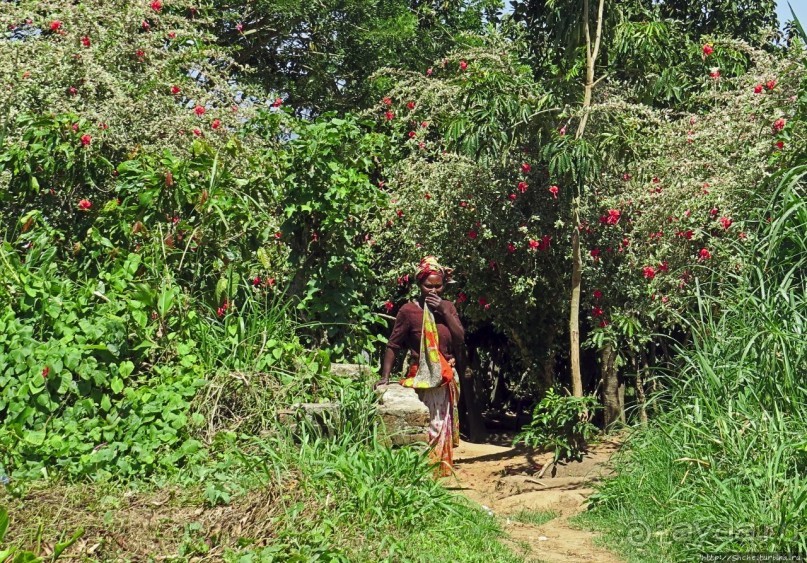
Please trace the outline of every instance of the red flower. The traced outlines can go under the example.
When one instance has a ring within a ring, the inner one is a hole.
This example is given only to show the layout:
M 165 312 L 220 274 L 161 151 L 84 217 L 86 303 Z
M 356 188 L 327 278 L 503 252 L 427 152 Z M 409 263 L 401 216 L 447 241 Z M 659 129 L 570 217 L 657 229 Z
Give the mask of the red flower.
M 168 34 L 168 38 L 171 39 L 175 39 L 176 37 L 176 32 L 169 32 Z
M 395 116 L 395 113 L 392 111 L 386 111 L 384 115 L 385 115 L 386 120 L 389 121 L 393 120 Z
M 693 230 L 689 229 L 685 231 L 680 231 L 676 233 L 676 236 L 684 238 L 687 240 L 691 240 L 694 234 Z
M 457 297 L 457 303 L 463 303 L 467 301 L 467 296 L 464 292 L 460 292 Z
M 407 108 L 410 110 L 414 110 L 416 105 L 414 101 L 409 101 L 407 104 Z
M 596 306 L 594 306 L 591 311 L 592 317 L 596 318 L 601 317 L 603 316 L 604 312 L 600 307 Z
M 745 232 L 740 232 L 739 234 L 738 232 L 738 237 L 742 240 L 743 240 L 747 239 L 747 236 Z
M 243 23 L 239 22 L 240 23 L 236 24 L 235 28 L 238 33 L 242 33 L 244 28 Z
M 754 87 L 754 92 L 755 94 L 759 94 L 763 92 L 763 85 L 761 84 L 759 84 Z
M 409 131 L 408 134 L 409 138 L 415 138 L 416 134 L 415 131 Z
M 151 9 L 158 13 L 161 11 L 163 6 L 161 1 L 159 0 L 153 0 L 150 5 Z
M 595 248 L 590 251 L 590 256 L 596 260 L 600 256 L 601 252 L 602 251 L 598 248 Z
M 432 196 L 428 192 L 424 194 L 424 197 L 427 201 L 431 199 Z
M 478 304 L 486 310 L 490 309 L 490 305 L 484 297 L 480 297 L 478 300 Z
M 54 32 L 55 32 L 61 29 L 63 24 L 60 20 L 55 20 L 50 23 L 50 30 Z
M 776 142 L 775 145 L 778 150 L 782 150 L 784 147 L 784 142 L 781 140 L 780 140 Z
M 49 374 L 50 370 L 49 366 L 45 366 L 42 371 L 42 376 L 43 378 L 47 378 Z
M 81 38 L 81 42 L 84 47 L 90 47 L 91 45 L 91 41 L 89 37 L 88 36 L 84 36 L 82 37 Z
M 426 72 L 426 76 L 432 76 L 433 72 L 433 68 L 431 67 L 429 67 Z
M 718 79 L 720 76 L 720 70 L 717 68 L 712 68 L 709 74 L 709 76 L 713 79 Z
M 198 136 L 202 136 L 202 131 L 198 128 L 194 128 L 192 131 L 193 134 L 198 137 Z
M 181 91 L 181 90 L 178 86 L 174 85 L 173 85 L 170 90 L 170 91 L 172 95 L 176 95 L 180 93 Z
M 712 256 L 710 252 L 707 248 L 702 248 L 699 252 L 699 260 L 701 261 L 706 260 L 711 258 Z
M 469 230 L 471 231 L 468 231 L 467 235 L 469 239 L 474 240 L 478 237 L 478 235 L 477 231 L 473 230 Z
M 713 45 L 709 44 L 704 44 L 702 48 L 703 55 L 706 57 L 710 56 L 714 51 Z
M 230 305 L 228 301 L 226 299 L 218 309 L 217 307 L 217 315 L 219 318 L 223 317 L 226 313 Z
M 535 250 L 539 248 L 540 244 L 537 240 L 533 239 L 529 239 L 528 243 L 530 251 L 531 250 Z
M 716 208 L 712 208 L 709 213 L 712 217 L 716 217 L 719 212 L 720 211 Z
M 600 328 L 605 328 L 607 327 L 609 323 L 607 319 L 602 319 L 599 325 Z
M 83 211 L 87 211 L 91 209 L 92 205 L 91 201 L 86 199 L 81 199 L 78 203 L 78 208 Z
M 385 309 L 388 314 L 394 309 L 394 304 L 392 301 L 388 300 L 383 305 Z
M 396 209 L 396 214 L 400 219 L 404 215 L 402 210 L 398 209 L 397 211 Z
M 517 186 L 518 191 L 523 194 L 527 191 L 528 187 L 529 187 L 527 183 L 523 181 L 520 181 Z
M 72 86 L 68 88 L 68 93 L 71 95 L 75 95 L 78 93 L 77 89 L 73 86 Z
M 280 240 L 282 237 L 282 233 L 279 231 L 278 231 L 274 234 L 274 238 L 277 240 Z
M 427 128 L 428 126 L 428 122 L 426 121 L 424 121 L 420 123 L 421 128 Z
M 258 286 L 261 284 L 261 279 L 259 276 L 255 276 L 255 277 L 252 281 L 253 286 L 257 287 Z
M 779 118 L 773 122 L 772 128 L 775 133 L 778 132 L 782 131 L 786 124 L 786 120 L 782 118 Z
M 539 250 L 547 250 L 550 248 L 551 240 L 552 237 L 548 235 L 543 235 L 538 247 Z
M 143 20 L 141 24 L 141 28 L 145 31 L 147 31 L 150 29 L 150 25 L 148 21 L 147 20 Z
M 622 176 L 623 181 L 628 181 L 630 180 L 632 176 L 628 173 L 624 173 Z
M 220 128 L 221 124 L 221 121 L 218 119 L 214 119 L 211 124 L 212 129 L 216 130 L 216 129 Z
M 597 289 L 598 290 L 594 290 L 593 295 L 593 297 L 597 300 L 601 299 L 603 295 L 601 291 Z
M 198 105 L 197 105 L 194 110 L 194 111 L 197 116 L 201 116 L 205 114 L 206 110 L 204 106 Z
M 722 217 L 718 220 L 726 231 L 732 224 L 732 220 L 730 218 L 726 217 Z
M 283 104 L 283 99 L 279 97 L 277 97 L 271 105 L 271 107 L 276 108 L 278 108 L 282 106 Z
M 140 60 L 144 59 L 145 55 L 145 52 L 141 49 L 139 49 L 135 51 L 135 56 Z
M 101 122 L 103 123 L 99 123 L 98 127 L 103 130 L 107 130 L 109 128 L 108 124 Z
M 646 266 L 642 268 L 643 274 L 643 275 L 646 279 L 650 280 L 654 279 L 656 273 L 655 269 L 651 266 Z
M 525 162 L 521 165 L 521 169 L 524 174 L 526 174 L 530 173 L 531 169 L 531 165 L 530 164 Z
M 508 253 L 514 253 L 516 250 L 517 249 L 515 245 L 511 242 L 512 243 L 508 243 L 507 247 Z
M 656 271 L 659 272 L 668 272 L 669 270 L 669 266 L 667 261 L 662 261 L 658 266 Z
M 88 146 L 92 143 L 92 138 L 89 134 L 85 134 L 81 136 L 80 141 L 83 146 Z
M 605 215 L 600 218 L 600 222 L 604 224 L 612 225 L 616 225 L 619 221 L 621 216 L 621 212 L 616 209 L 611 209 L 608 211 L 608 215 Z
M 776 84 L 776 80 L 769 80 L 766 84 L 766 86 L 768 90 L 772 90 L 775 88 Z
M 467 70 L 468 64 L 465 60 L 461 60 L 459 64 L 459 67 L 461 71 Z
M 517 197 L 515 193 L 512 193 L 508 195 L 508 199 L 511 201 L 515 201 Z
M 398 277 L 397 280 L 398 286 L 404 286 L 409 284 L 409 274 L 405 274 L 405 275 Z
M 459 202 L 460 207 L 465 208 L 467 207 L 468 203 L 465 201 L 463 200 Z
M 552 195 L 554 199 L 557 199 L 559 190 L 558 186 L 554 185 L 553 185 L 548 188 L 548 190 Z
M 382 99 L 382 103 L 387 106 L 391 106 L 392 104 L 392 99 L 389 97 L 385 97 Z

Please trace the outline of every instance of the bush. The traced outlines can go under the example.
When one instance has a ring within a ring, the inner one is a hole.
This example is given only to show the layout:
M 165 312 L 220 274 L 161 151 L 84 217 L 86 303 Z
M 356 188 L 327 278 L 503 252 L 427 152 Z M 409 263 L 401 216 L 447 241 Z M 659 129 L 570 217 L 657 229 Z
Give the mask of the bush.
M 531 421 L 514 439 L 514 444 L 523 443 L 528 446 L 554 451 L 554 463 L 565 460 L 581 461 L 589 443 L 599 433 L 599 429 L 590 422 L 599 405 L 596 397 L 592 396 L 575 397 L 560 395 L 551 387 L 544 397 L 534 408 Z

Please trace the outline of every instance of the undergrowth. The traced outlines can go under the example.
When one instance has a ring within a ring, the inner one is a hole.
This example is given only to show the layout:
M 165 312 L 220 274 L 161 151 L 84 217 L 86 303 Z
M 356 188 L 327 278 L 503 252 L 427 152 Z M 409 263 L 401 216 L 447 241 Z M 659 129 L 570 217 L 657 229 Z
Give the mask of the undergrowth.
M 617 477 L 606 482 L 593 498 L 596 510 L 585 518 L 606 528 L 612 540 L 639 560 L 690 561 L 701 553 L 738 552 L 770 552 L 807 554 L 807 424 L 803 416 L 807 405 L 807 340 L 804 333 L 807 326 L 807 208 L 804 179 L 807 167 L 800 166 L 783 175 L 776 199 L 763 216 L 775 218 L 769 223 L 763 220 L 759 245 L 746 255 L 747 270 L 734 276 L 720 302 L 702 295 L 699 318 L 689 321 L 693 339 L 689 346 L 679 348 L 680 370 L 672 379 L 667 412 L 631 435 L 627 453 L 617 458 Z
M 417 448 L 388 449 L 376 435 L 371 392 L 362 386 L 345 392 L 341 398 L 347 408 L 334 437 L 325 436 L 317 425 L 305 423 L 261 437 L 222 431 L 211 447 L 207 464 L 189 466 L 165 479 L 101 485 L 33 484 L 24 497 L 0 497 L 11 513 L 10 543 L 23 547 L 34 547 L 37 535 L 56 538 L 80 527 L 87 529 L 75 549 L 92 560 L 169 558 L 182 562 L 202 555 L 230 561 L 430 561 L 457 558 L 464 561 L 517 561 L 499 541 L 501 533 L 494 519 L 434 481 L 426 454 Z

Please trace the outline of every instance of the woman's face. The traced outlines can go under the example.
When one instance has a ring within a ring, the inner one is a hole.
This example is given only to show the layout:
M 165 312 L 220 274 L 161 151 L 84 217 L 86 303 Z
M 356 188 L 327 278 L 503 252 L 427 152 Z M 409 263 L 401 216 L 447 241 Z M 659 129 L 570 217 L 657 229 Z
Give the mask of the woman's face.
M 432 274 L 420 283 L 420 288 L 422 296 L 424 297 L 430 294 L 435 294 L 439 296 L 443 293 L 444 286 L 443 281 L 443 276 L 440 274 Z

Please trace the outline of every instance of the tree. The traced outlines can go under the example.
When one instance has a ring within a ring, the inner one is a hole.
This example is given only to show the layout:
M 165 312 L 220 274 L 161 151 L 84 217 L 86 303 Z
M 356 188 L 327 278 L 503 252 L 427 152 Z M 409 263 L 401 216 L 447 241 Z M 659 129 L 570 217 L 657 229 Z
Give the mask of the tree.
M 345 111 L 371 105 L 375 92 L 367 79 L 378 69 L 386 67 L 426 71 L 426 62 L 438 59 L 454 46 L 457 37 L 464 33 L 481 32 L 486 14 L 493 17 L 502 3 L 498 0 L 324 0 L 320 2 L 278 1 L 240 2 L 236 3 L 220 0 L 214 3 L 222 15 L 217 25 L 224 30 L 224 42 L 241 47 L 236 57 L 239 62 L 250 67 L 252 72 L 243 78 L 257 81 L 269 91 L 276 91 L 295 107 L 317 114 L 327 110 Z

